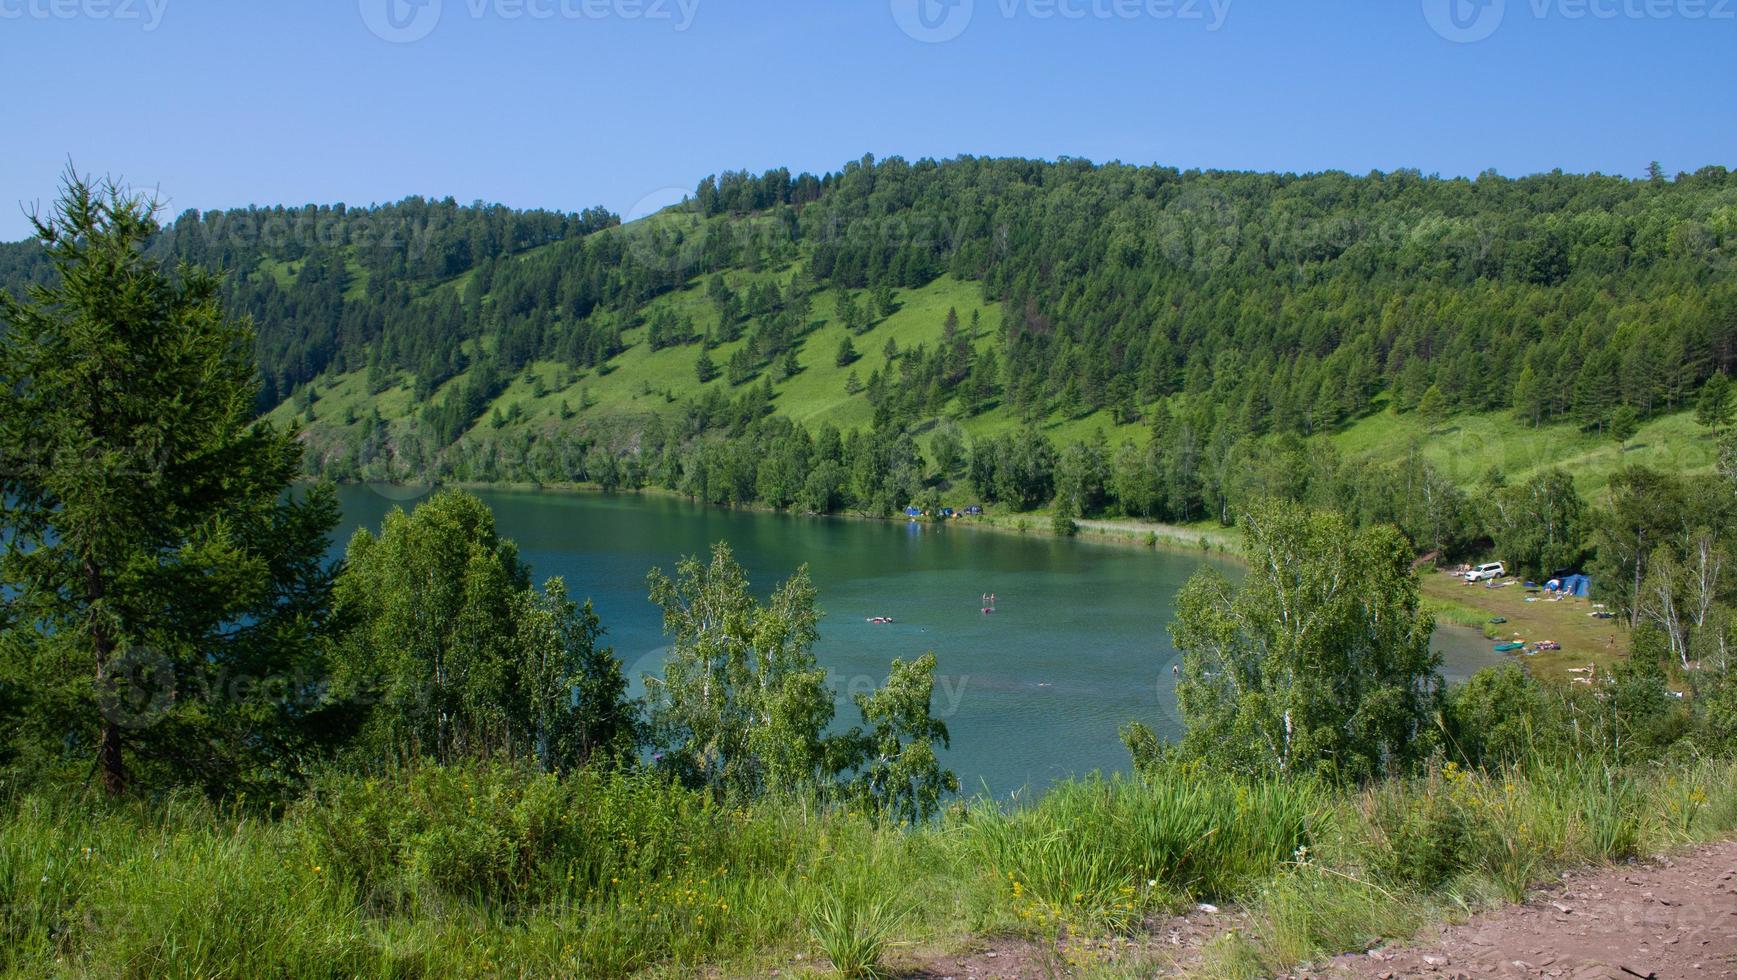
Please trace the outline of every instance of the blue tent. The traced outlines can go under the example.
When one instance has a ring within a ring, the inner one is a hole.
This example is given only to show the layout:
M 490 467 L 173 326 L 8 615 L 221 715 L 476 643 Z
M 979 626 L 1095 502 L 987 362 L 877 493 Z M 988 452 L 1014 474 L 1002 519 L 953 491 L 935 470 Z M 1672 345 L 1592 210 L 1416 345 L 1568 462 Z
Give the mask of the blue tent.
M 1580 598 L 1588 598 L 1590 591 L 1590 578 L 1585 575 L 1572 575 L 1564 577 L 1561 581 L 1561 592 Z
M 905 512 L 908 517 L 915 518 L 922 516 L 922 512 L 919 508 L 912 506 L 914 507 L 908 507 Z

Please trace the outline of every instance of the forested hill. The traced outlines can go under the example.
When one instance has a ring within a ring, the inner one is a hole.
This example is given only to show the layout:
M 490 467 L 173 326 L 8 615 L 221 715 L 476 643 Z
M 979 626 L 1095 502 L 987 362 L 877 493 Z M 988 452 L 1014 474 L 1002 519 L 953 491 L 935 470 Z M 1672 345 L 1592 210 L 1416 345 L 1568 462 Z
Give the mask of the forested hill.
M 262 407 L 272 407 L 327 370 L 343 370 L 377 346 L 396 352 L 392 363 L 437 385 L 465 332 L 456 322 L 410 324 L 444 314 L 445 306 L 423 302 L 434 287 L 495 260 L 620 224 L 618 217 L 599 207 L 577 215 L 409 198 L 397 204 L 366 208 L 335 206 L 255 208 L 207 212 L 187 211 L 165 227 L 152 247 L 152 254 L 168 262 L 187 262 L 228 272 L 226 300 L 230 311 L 250 313 L 255 321 L 263 380 Z M 49 273 L 40 250 L 30 242 L 0 247 L 0 283 L 41 282 Z
M 161 253 L 228 270 L 231 307 L 255 317 L 267 410 L 308 424 L 314 466 L 338 476 L 666 483 L 715 500 L 757 499 L 812 508 L 901 506 L 940 479 L 975 477 L 973 488 L 1022 506 L 1047 503 L 1070 441 L 1081 441 L 1095 491 L 1074 504 L 1184 520 L 1228 511 L 1236 480 L 1283 484 L 1312 476 L 1246 472 L 1292 442 L 1384 419 L 1417 420 L 1425 432 L 1462 413 L 1551 427 L 1573 446 L 1680 411 L 1737 358 L 1737 176 L 1722 167 L 1641 180 L 1569 174 L 1446 180 L 1409 172 L 1304 176 L 977 158 L 941 162 L 864 159 L 828 176 L 728 173 L 702 182 L 686 204 L 625 227 L 601 208 L 577 216 L 413 200 L 385 208 L 274 210 L 183 215 L 163 231 Z M 1031 456 L 1031 477 L 968 471 L 969 442 L 1027 429 L 1036 422 L 1050 445 L 1006 443 L 1002 459 Z M 757 472 L 787 450 L 802 473 L 835 462 L 837 486 L 799 500 L 802 480 Z M 1114 460 L 1124 439 L 1137 445 L 1151 485 L 1131 486 Z M 36 273 L 25 245 L 0 251 L 0 272 L 12 283 Z

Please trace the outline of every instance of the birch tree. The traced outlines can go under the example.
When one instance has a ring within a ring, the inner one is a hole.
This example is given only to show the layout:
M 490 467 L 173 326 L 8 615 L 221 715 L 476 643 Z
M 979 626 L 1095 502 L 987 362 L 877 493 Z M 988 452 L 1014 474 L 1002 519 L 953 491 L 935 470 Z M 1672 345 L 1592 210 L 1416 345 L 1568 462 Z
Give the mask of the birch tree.
M 1183 752 L 1236 770 L 1286 775 L 1322 772 L 1353 778 L 1369 778 L 1428 751 L 1431 741 L 1429 718 L 1440 696 L 1439 658 L 1429 650 L 1434 621 L 1421 610 L 1409 545 L 1398 531 L 1387 526 L 1354 533 L 1341 516 L 1273 503 L 1244 517 L 1248 575 L 1237 585 L 1212 569 L 1198 574 L 1181 593 L 1172 634 L 1183 655 L 1183 678 L 1177 694 L 1187 731 Z

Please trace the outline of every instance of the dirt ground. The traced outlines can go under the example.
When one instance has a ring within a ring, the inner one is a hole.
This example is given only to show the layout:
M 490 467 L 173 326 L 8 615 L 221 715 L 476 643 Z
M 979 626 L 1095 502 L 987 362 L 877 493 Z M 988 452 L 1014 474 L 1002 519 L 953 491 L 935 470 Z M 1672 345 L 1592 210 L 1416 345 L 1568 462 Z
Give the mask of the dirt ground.
M 1530 902 L 1478 916 L 1464 924 L 1446 927 L 1412 945 L 1376 950 L 1366 955 L 1341 957 L 1318 976 L 1381 978 L 1420 977 L 1533 977 L 1612 980 L 1737 977 L 1737 843 L 1726 843 L 1650 863 L 1571 873 L 1556 887 L 1537 894 Z
M 1133 938 L 1103 940 L 1053 947 L 1020 939 L 1002 937 L 984 940 L 971 950 L 955 955 L 918 960 L 896 966 L 892 975 L 903 980 L 1056 980 L 1073 977 L 1090 977 L 1111 967 L 1117 976 L 1141 974 L 1141 965 L 1149 965 L 1153 976 L 1169 976 L 1180 972 L 1181 965 L 1195 961 L 1203 947 L 1222 932 L 1247 926 L 1245 917 L 1237 910 L 1205 906 L 1186 915 L 1149 920 L 1143 933 Z
M 1649 862 L 1566 873 L 1557 884 L 1535 891 L 1527 904 L 1492 910 L 1461 924 L 1436 927 L 1411 942 L 1337 958 L 1320 968 L 1293 975 L 1295 980 L 1398 980 L 1402 978 L 1562 978 L 1566 980 L 1675 980 L 1679 978 L 1737 978 L 1737 843 L 1724 843 Z M 1062 951 L 1011 938 L 990 939 L 968 952 L 906 964 L 894 974 L 912 980 L 1033 980 L 1094 975 L 1096 967 L 1112 964 L 1149 964 L 1152 976 L 1181 975 L 1206 943 L 1223 931 L 1247 926 L 1239 912 L 1227 909 L 1150 922 L 1145 936 Z

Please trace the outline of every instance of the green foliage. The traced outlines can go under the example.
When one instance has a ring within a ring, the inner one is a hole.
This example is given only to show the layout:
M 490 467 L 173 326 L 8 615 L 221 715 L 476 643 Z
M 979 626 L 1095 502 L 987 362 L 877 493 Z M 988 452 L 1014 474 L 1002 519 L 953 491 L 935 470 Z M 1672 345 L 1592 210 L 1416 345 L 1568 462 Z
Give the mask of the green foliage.
M 1108 509 L 1165 521 L 1228 520 L 1282 482 L 1288 500 L 1371 511 L 1342 492 L 1361 469 L 1327 480 L 1270 440 L 1411 429 L 1430 390 L 1454 420 L 1518 416 L 1531 425 L 1525 470 L 1570 456 L 1588 439 L 1565 421 L 1601 429 L 1622 404 L 1676 445 L 1629 446 L 1662 456 L 1701 453 L 1674 419 L 1731 364 L 1734 292 L 1715 272 L 1729 257 L 1731 238 L 1709 231 L 1733 181 L 1720 167 L 1659 184 L 1576 174 L 1446 181 L 1411 173 L 1290 176 L 968 158 L 917 165 L 898 159 L 854 163 L 832 175 L 722 174 L 694 197 L 731 204 L 677 209 L 621 229 L 607 212 L 564 215 L 414 199 L 383 207 L 188 213 L 152 241 L 154 252 L 231 268 L 228 296 L 260 319 L 261 403 L 292 419 L 302 392 L 320 392 L 308 466 L 336 477 L 575 481 L 573 443 L 634 457 L 655 416 L 681 450 L 749 423 L 688 371 L 682 339 L 708 335 L 717 369 L 737 358 L 740 381 L 771 364 L 776 397 L 759 404 L 804 425 L 915 427 L 952 414 L 983 438 L 1020 423 L 1059 424 L 1058 446 L 1109 422 L 1119 443 L 1136 417 L 1153 420 L 1153 484 L 1115 495 Z M 874 328 L 904 352 L 863 399 L 844 394 L 848 370 L 809 352 L 798 375 L 783 369 L 790 354 Z M 1500 450 L 1456 423 L 1430 449 L 1453 482 L 1470 482 L 1441 456 Z M 0 247 L 0 275 L 12 283 L 48 277 L 38 247 Z M 599 401 L 579 425 L 551 425 L 582 370 Z M 1575 475 L 1590 492 L 1617 454 L 1607 440 Z M 1401 456 L 1405 438 L 1377 446 L 1382 462 Z M 476 426 L 499 406 L 504 427 Z M 663 485 L 636 472 L 623 485 Z
M 935 465 L 937 475 L 943 479 L 949 478 L 958 471 L 965 457 L 965 445 L 962 433 L 957 425 L 950 421 L 944 421 L 937 429 L 930 441 L 930 454 Z
M 1696 656 L 1704 656 L 1709 667 L 1725 669 L 1725 631 L 1735 583 L 1726 570 L 1731 566 L 1732 529 L 1737 526 L 1737 499 L 1730 478 L 1694 479 L 1632 466 L 1613 477 L 1609 505 L 1597 513 L 1591 537 L 1597 553 L 1591 568 L 1602 597 L 1636 624 L 1646 624 L 1658 631 L 1669 654 L 1686 670 Z
M 1612 411 L 1608 424 L 1611 438 L 1620 445 L 1624 445 L 1633 438 L 1640 426 L 1640 418 L 1634 407 L 1627 405 L 1620 405 Z
M 1028 428 L 1013 437 L 993 437 L 975 440 L 971 443 L 968 464 L 969 481 L 982 500 L 989 503 L 1004 502 L 1017 511 L 1031 510 L 1049 501 L 1054 495 L 1055 452 L 1043 434 Z
M 649 578 L 652 600 L 664 610 L 664 628 L 672 643 L 663 678 L 647 677 L 653 741 L 662 751 L 659 765 L 688 785 L 705 788 L 720 798 L 753 798 L 763 794 L 827 796 L 838 792 L 872 814 L 915 825 L 935 815 L 943 796 L 958 791 L 957 777 L 939 765 L 934 746 L 949 744 L 946 726 L 930 715 L 936 662 L 932 653 L 910 663 L 895 660 L 885 686 L 855 699 L 866 727 L 827 735 L 836 710 L 826 676 L 812 653 L 819 616 L 806 568 L 778 587 L 764 605 L 753 597 L 745 574 L 726 543 L 719 542 L 706 566 L 690 557 L 679 563 L 675 580 L 654 569 Z
M 1695 416 L 1697 423 L 1708 428 L 1721 429 L 1729 426 L 1733 418 L 1733 410 L 1730 379 L 1722 370 L 1711 376 L 1703 386 L 1696 402 Z
M 893 939 L 898 920 L 888 902 L 863 899 L 843 893 L 829 897 L 814 914 L 811 930 L 817 944 L 839 975 L 852 980 L 874 980 L 887 975 L 882 965 L 883 955 Z
M 672 640 L 663 678 L 647 678 L 654 743 L 663 750 L 662 765 L 688 782 L 720 793 L 798 792 L 813 789 L 842 768 L 824 732 L 834 715 L 833 700 L 813 653 L 819 615 L 814 605 L 816 594 L 804 568 L 776 589 L 764 605 L 751 595 L 746 576 L 727 545 L 719 542 L 706 566 L 691 558 L 683 559 L 673 580 L 654 568 L 648 579 L 652 601 L 663 609 L 664 631 Z
M 555 578 L 536 592 L 512 542 L 498 537 L 492 512 L 473 495 L 449 491 L 438 494 L 407 514 L 398 508 L 388 515 L 377 537 L 363 528 L 353 537 L 334 594 L 336 614 L 352 626 L 337 657 L 336 685 L 341 697 L 367 706 L 361 750 L 370 758 L 426 755 L 445 762 L 498 755 L 535 760 L 546 769 L 565 769 L 593 760 L 630 758 L 635 744 L 634 707 L 625 701 L 626 679 L 611 651 L 597 647 L 602 629 L 588 604 L 582 608 L 567 598 L 564 582 Z
M 707 351 L 702 350 L 694 363 L 694 371 L 698 381 L 702 384 L 708 383 L 718 377 L 719 371 L 715 363 Z
M 1428 425 L 1433 427 L 1441 425 L 1450 413 L 1450 409 L 1439 386 L 1432 385 L 1424 394 L 1418 404 L 1416 409 Z
M 1497 549 L 1497 557 L 1508 563 L 1510 573 L 1538 579 L 1578 567 L 1590 529 L 1585 506 L 1567 472 L 1553 469 L 1520 485 L 1501 488 L 1487 495 L 1488 529 Z
M 1705 740 L 1711 751 L 1726 754 L 1737 754 L 1737 673 L 1726 667 L 1714 675 L 1703 693 L 1704 703 L 1702 720 Z
M 949 746 L 948 728 L 930 715 L 937 658 L 931 652 L 911 664 L 894 659 L 886 685 L 875 692 L 854 697 L 868 731 L 854 733 L 859 770 L 849 789 L 851 796 L 875 813 L 915 825 L 929 820 L 939 810 L 942 797 L 959 791 L 958 777 L 940 766 L 934 745 Z
M 0 509 L 6 530 L 0 580 L 8 605 L 0 647 L 0 686 L 18 698 L 5 746 L 39 771 L 66 767 L 98 772 L 107 793 L 191 783 L 219 793 L 295 779 L 300 753 L 315 750 L 321 731 L 318 698 L 309 696 L 327 629 L 325 537 L 338 518 L 329 488 L 286 496 L 302 460 L 296 435 L 253 420 L 252 329 L 224 314 L 217 277 L 191 265 L 169 272 L 145 252 L 157 229 L 151 203 L 69 172 L 54 213 L 34 223 L 55 280 L 21 300 L 0 289 Z
M 1465 683 L 1449 690 L 1443 716 L 1448 720 L 1449 754 L 1466 764 L 1498 766 L 1515 764 L 1556 738 L 1549 728 L 1560 720 L 1558 713 L 1549 710 L 1544 690 L 1515 663 L 1479 671 Z
M 1450 767 L 1446 779 L 1438 772 L 1418 784 L 1395 783 L 1370 789 L 1363 803 L 1369 836 L 1368 858 L 1371 869 L 1389 883 L 1427 889 L 1441 888 L 1468 868 L 1481 827 L 1479 818 L 1457 793 L 1455 782 L 1461 771 Z
M 649 773 L 584 771 L 557 776 L 518 766 L 472 764 L 322 776 L 283 815 L 264 819 L 179 796 L 115 808 L 86 797 L 0 795 L 0 968 L 15 975 L 196 976 L 223 974 L 314 976 L 623 976 L 641 973 L 755 973 L 801 949 L 867 966 L 896 939 L 925 945 L 983 932 L 1051 937 L 1058 922 L 1080 938 L 1131 928 L 1193 900 L 1243 900 L 1252 925 L 1213 954 L 1266 977 L 1411 930 L 1497 888 L 1494 874 L 1533 884 L 1576 862 L 1610 860 L 1728 834 L 1737 824 L 1737 773 L 1729 761 L 1709 759 L 1613 774 L 1575 760 L 1488 774 L 1471 771 L 1384 786 L 1393 813 L 1433 809 L 1446 791 L 1481 827 L 1461 851 L 1443 858 L 1460 873 L 1438 891 L 1407 887 L 1372 869 L 1379 855 L 1365 791 L 1260 782 L 1181 767 L 1136 780 L 1065 782 L 1017 809 L 982 801 L 911 829 L 786 799 L 727 805 Z
M 1320 773 L 1355 779 L 1373 778 L 1427 755 L 1433 740 L 1430 721 L 1439 697 L 1438 657 L 1428 648 L 1434 621 L 1421 610 L 1410 548 L 1391 527 L 1353 532 L 1342 518 L 1274 504 L 1250 514 L 1244 521 L 1249 574 L 1237 588 L 1215 571 L 1200 572 L 1181 593 L 1172 633 L 1184 659 L 1178 701 L 1188 730 L 1181 747 L 1188 755 L 1238 771 L 1290 775 Z
M 1520 901 L 1548 867 L 1580 861 L 1613 862 L 1634 857 L 1641 842 L 1641 804 L 1635 779 L 1625 773 L 1598 765 L 1550 765 L 1531 767 L 1524 777 L 1511 770 L 1485 773 L 1463 770 L 1450 763 L 1415 783 L 1386 785 L 1370 791 L 1361 803 L 1368 836 L 1365 845 L 1372 868 L 1392 884 L 1427 890 L 1439 890 L 1467 875 L 1490 880 L 1508 901 Z
M 968 843 L 984 866 L 1014 885 L 1015 896 L 1049 910 L 1088 910 L 1111 925 L 1130 926 L 1144 911 L 1162 908 L 1180 898 L 1225 899 L 1269 876 L 1310 842 L 1309 818 L 1316 804 L 1315 791 L 1307 782 L 1245 781 L 1176 768 L 1135 780 L 1090 779 L 1058 785 L 1031 805 L 1004 815 L 981 803 L 968 814 Z
M 1430 906 L 1409 894 L 1397 894 L 1391 890 L 1314 863 L 1304 863 L 1264 884 L 1252 897 L 1254 925 L 1249 933 L 1231 932 L 1215 940 L 1204 959 L 1205 976 L 1260 978 L 1274 976 L 1300 962 L 1317 961 L 1329 955 L 1365 950 L 1385 938 L 1407 938 L 1428 921 Z
M 861 358 L 852 342 L 850 335 L 846 334 L 841 339 L 835 358 L 835 365 L 841 368 L 847 367 Z

